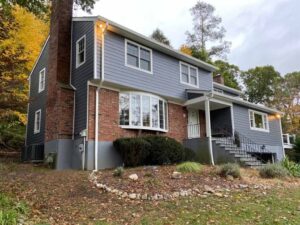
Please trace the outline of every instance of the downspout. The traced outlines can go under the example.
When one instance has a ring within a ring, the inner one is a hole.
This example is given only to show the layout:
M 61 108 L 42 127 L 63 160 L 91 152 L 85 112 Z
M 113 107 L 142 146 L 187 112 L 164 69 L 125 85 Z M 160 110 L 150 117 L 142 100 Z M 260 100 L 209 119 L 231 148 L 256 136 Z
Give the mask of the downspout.
M 96 97 L 95 120 L 95 165 L 95 171 L 98 171 L 98 156 L 99 152 L 98 145 L 99 133 L 98 135 L 99 129 L 99 95 L 102 84 L 104 80 L 104 43 L 105 33 L 107 29 L 108 25 L 108 23 L 107 22 L 103 28 L 102 24 L 99 26 L 101 30 L 101 56 L 102 54 L 101 61 L 101 65 L 100 82 L 96 90 Z M 97 24 L 95 27 L 95 46 L 97 46 Z M 97 67 L 95 67 L 95 73 L 97 73 Z M 97 59 L 96 57 L 95 60 L 96 65 L 97 63 Z M 96 54 L 95 54 L 95 57 L 98 55 Z M 97 53 L 97 48 L 96 51 Z

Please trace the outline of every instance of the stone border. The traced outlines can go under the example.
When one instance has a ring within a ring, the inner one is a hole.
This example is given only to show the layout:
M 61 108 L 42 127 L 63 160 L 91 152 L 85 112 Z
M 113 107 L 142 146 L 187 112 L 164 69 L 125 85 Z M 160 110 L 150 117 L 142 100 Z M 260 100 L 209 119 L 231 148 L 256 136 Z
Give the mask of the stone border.
M 150 201 L 167 200 L 173 200 L 181 197 L 198 196 L 204 198 L 208 197 L 209 195 L 213 195 L 219 197 L 229 197 L 228 192 L 230 192 L 230 189 L 226 189 L 220 188 L 214 189 L 204 184 L 204 191 L 201 191 L 197 188 L 182 190 L 176 192 L 159 194 L 153 194 L 155 195 L 144 193 L 130 193 L 111 187 L 110 187 L 105 184 L 98 182 L 97 176 L 94 171 L 89 175 L 89 180 L 98 188 L 109 193 L 115 194 L 117 196 L 124 199 L 137 200 L 146 200 Z M 237 185 L 233 185 L 236 186 L 232 189 L 257 189 L 266 190 L 271 188 L 263 185 L 254 185 L 253 187 L 245 184 L 241 184 Z M 226 194 L 221 192 L 227 192 Z

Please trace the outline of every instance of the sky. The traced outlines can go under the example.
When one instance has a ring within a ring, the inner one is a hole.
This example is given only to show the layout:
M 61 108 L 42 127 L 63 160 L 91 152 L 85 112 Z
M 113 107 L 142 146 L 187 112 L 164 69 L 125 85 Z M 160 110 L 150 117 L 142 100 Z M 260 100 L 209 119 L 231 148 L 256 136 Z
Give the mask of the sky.
M 238 66 L 243 70 L 265 65 L 272 65 L 283 75 L 290 72 L 296 71 L 300 71 L 300 0 L 206 0 L 217 9 L 215 13 L 223 19 L 222 24 L 227 31 L 225 40 L 232 42 L 231 50 L 227 57 L 227 61 Z M 172 46 L 177 49 L 186 42 L 186 31 L 192 31 L 192 17 L 190 13 L 190 8 L 196 4 L 197 0 L 100 0 L 95 5 L 92 15 L 100 15 L 147 36 L 151 34 L 154 29 L 159 28 L 162 30 L 171 42 Z M 75 15 L 79 16 L 86 15 L 78 10 Z

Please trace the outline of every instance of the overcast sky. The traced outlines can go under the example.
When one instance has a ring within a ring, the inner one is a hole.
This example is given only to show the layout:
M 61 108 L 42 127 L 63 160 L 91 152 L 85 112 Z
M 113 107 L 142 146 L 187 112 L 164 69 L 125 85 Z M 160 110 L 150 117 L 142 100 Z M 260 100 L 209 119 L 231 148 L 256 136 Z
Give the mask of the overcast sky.
M 223 25 L 227 31 L 225 39 L 232 42 L 231 52 L 228 56 L 228 61 L 239 66 L 243 70 L 257 66 L 264 65 L 272 65 L 283 75 L 289 72 L 300 71 L 300 0 L 206 0 L 216 8 L 216 14 L 223 18 Z M 197 0 L 101 0 L 94 6 L 93 15 L 100 15 L 145 35 L 149 36 L 156 27 L 160 28 L 170 40 L 173 47 L 177 48 L 186 41 L 186 37 L 185 32 L 192 29 L 192 19 L 189 9 L 194 6 Z M 77 11 L 77 15 L 83 15 L 83 14 Z

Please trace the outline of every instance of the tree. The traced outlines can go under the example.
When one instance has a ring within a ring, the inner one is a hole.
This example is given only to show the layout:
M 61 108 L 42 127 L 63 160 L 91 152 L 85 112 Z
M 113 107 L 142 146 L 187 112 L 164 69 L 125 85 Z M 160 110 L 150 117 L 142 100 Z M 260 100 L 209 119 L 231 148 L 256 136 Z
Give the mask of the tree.
M 265 66 L 261 67 L 257 67 L 253 69 L 249 69 L 248 71 L 242 72 L 241 77 L 243 81 L 243 83 L 246 89 L 245 94 L 246 97 L 248 101 L 256 103 L 260 103 L 268 105 L 272 104 L 271 103 L 274 99 L 275 94 L 278 89 L 278 86 L 282 80 L 280 73 L 275 70 L 273 66 Z
M 226 86 L 240 90 L 239 84 L 237 80 L 240 75 L 241 71 L 240 71 L 239 67 L 229 63 L 221 60 L 218 60 L 213 63 L 215 66 L 219 68 L 219 69 L 214 72 L 213 75 L 215 76 L 219 74 L 224 78 L 224 83 Z
M 182 47 L 179 48 L 179 51 L 185 54 L 192 56 L 192 52 L 191 48 L 184 44 L 180 46 Z
M 150 38 L 151 38 L 159 42 L 168 46 L 171 46 L 170 43 L 169 39 L 165 36 L 163 32 L 158 28 L 157 29 L 156 28 L 150 36 Z
M 229 52 L 230 42 L 226 41 L 223 41 L 226 32 L 225 27 L 221 26 L 222 20 L 220 17 L 215 15 L 215 8 L 211 5 L 202 1 L 198 1 L 195 6 L 191 9 L 191 13 L 193 17 L 193 33 L 187 32 L 187 45 L 191 48 L 193 52 L 193 56 L 203 60 L 207 61 L 213 57 L 218 57 L 225 58 L 227 53 Z M 212 44 L 217 42 L 217 45 L 212 45 Z M 208 47 L 211 43 L 212 47 Z
M 0 12 L 0 93 L 0 146 L 8 147 L 9 143 L 16 143 L 15 138 L 17 137 L 20 142 L 20 136 L 24 138 L 24 133 L 16 136 L 16 131 L 25 131 L 24 126 L 26 123 L 26 115 L 28 95 L 28 83 L 27 79 L 29 72 L 32 67 L 34 62 L 38 55 L 42 44 L 45 40 L 48 33 L 48 25 L 26 10 L 16 6 L 8 13 L 1 9 Z

